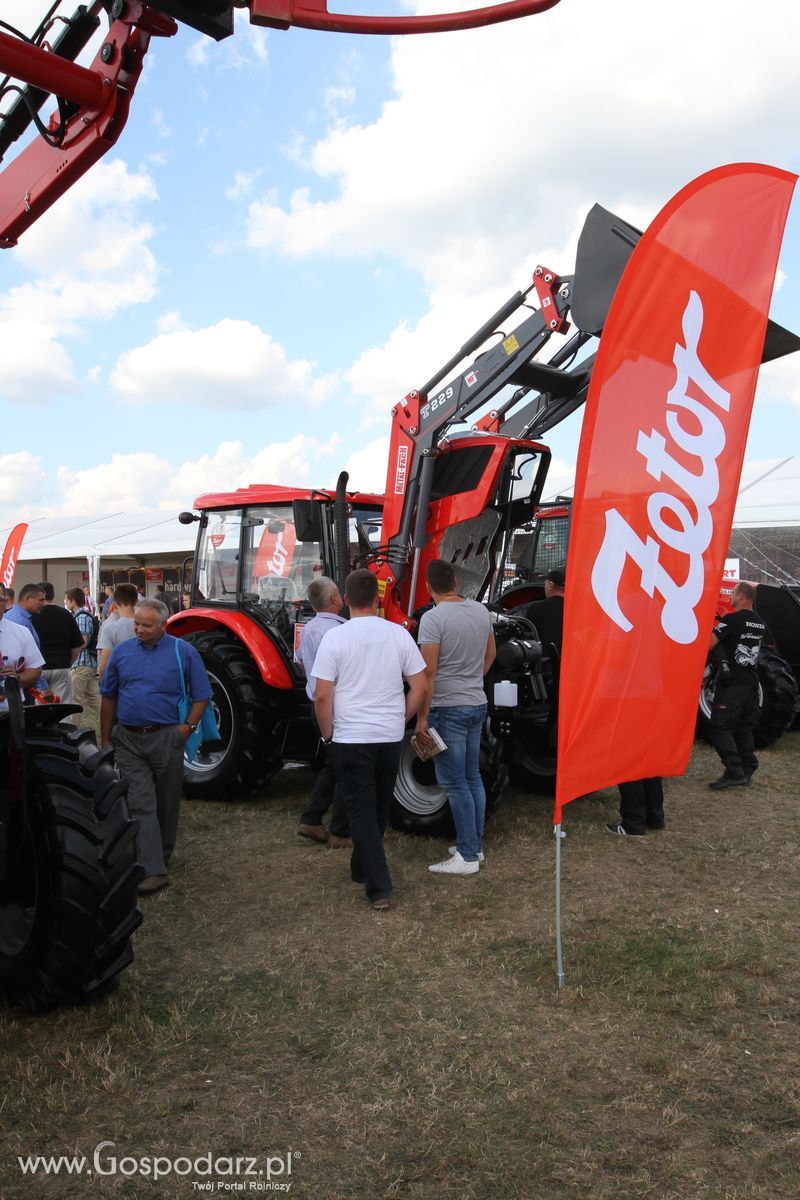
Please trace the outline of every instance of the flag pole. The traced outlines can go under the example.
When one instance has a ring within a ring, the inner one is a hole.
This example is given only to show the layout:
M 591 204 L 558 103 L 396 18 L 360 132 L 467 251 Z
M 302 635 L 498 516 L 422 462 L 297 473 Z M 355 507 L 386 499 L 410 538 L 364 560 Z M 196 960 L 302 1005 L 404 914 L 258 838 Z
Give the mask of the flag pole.
M 557 985 L 560 990 L 564 986 L 565 978 L 563 967 L 563 959 L 561 935 L 561 843 L 563 836 L 560 821 L 554 828 L 556 842 L 555 861 L 555 916 L 557 971 L 556 973 Z

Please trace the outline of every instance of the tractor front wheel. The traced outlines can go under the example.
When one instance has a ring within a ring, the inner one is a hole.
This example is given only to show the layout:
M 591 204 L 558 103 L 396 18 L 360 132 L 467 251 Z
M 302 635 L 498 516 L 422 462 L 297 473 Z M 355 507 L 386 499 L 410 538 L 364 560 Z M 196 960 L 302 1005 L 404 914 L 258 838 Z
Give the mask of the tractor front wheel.
M 278 733 L 275 703 L 251 656 L 235 636 L 227 632 L 212 630 L 189 635 L 186 640 L 194 645 L 202 657 L 212 688 L 211 704 L 220 732 L 220 741 L 202 745 L 196 759 L 184 764 L 184 791 L 188 797 L 203 800 L 236 800 L 244 798 L 271 780 L 283 766 Z

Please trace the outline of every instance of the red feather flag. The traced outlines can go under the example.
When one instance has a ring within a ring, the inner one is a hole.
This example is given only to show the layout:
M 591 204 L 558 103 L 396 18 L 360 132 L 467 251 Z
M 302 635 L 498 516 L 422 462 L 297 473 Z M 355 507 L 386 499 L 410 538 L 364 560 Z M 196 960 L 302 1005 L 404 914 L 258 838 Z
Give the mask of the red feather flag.
M 17 561 L 24 537 L 28 529 L 28 524 L 20 523 L 14 527 L 8 537 L 0 566 L 0 581 L 6 587 L 12 587 Z
M 783 230 L 797 176 L 768 166 L 739 164 L 718 168 L 692 182 L 667 204 L 634 249 L 610 309 L 594 367 L 580 445 L 566 582 L 555 823 L 560 824 L 563 804 L 594 790 L 639 778 L 683 773 L 691 752 L 700 686 L 732 521 Z

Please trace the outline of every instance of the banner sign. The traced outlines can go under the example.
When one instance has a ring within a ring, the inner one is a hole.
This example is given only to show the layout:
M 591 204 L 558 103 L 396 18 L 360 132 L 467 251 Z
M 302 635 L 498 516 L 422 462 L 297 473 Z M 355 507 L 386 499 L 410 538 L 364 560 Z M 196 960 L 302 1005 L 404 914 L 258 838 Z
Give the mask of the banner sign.
M 0 565 L 0 580 L 6 588 L 12 586 L 17 562 L 24 537 L 28 529 L 28 523 L 20 523 L 13 528 L 7 540 Z
M 716 169 L 691 183 L 667 204 L 634 249 L 610 308 L 593 371 L 580 444 L 566 580 L 564 635 L 560 688 L 556 825 L 565 803 L 597 789 L 652 776 L 682 774 L 690 757 L 701 681 L 724 566 L 783 230 L 796 176 L 765 165 L 739 164 Z

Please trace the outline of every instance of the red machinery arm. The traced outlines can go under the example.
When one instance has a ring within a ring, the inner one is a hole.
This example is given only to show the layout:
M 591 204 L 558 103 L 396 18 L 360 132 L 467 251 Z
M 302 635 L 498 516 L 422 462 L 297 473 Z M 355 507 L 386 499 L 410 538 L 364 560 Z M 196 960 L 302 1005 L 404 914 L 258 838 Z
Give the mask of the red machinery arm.
M 91 5 L 81 5 L 52 46 L 0 31 L 0 74 L 23 84 L 18 98 L 7 112 L 0 114 L 0 157 L 32 119 L 42 136 L 28 145 L 0 175 L 0 247 L 11 248 L 26 229 L 116 143 L 126 122 L 131 99 L 152 36 L 173 36 L 181 20 L 220 40 L 233 32 L 233 0 L 153 0 L 152 4 L 133 0 L 94 1 Z M 328 13 L 326 0 L 249 0 L 251 22 L 283 29 L 293 26 L 342 32 L 384 34 L 423 33 L 470 28 L 543 12 L 560 0 L 511 0 L 466 11 L 401 17 Z M 111 28 L 90 68 L 82 68 L 73 61 L 89 39 L 78 32 L 99 25 L 98 15 L 109 9 Z M 58 107 L 46 128 L 36 114 L 49 95 L 57 98 Z
M 145 3 L 131 2 L 113 7 L 122 13 L 112 21 L 108 33 L 89 70 L 43 47 L 0 32 L 0 70 L 38 92 L 39 106 L 48 93 L 59 98 L 59 108 L 51 117 L 45 136 L 40 136 L 25 147 L 0 175 L 0 248 L 13 247 L 21 234 L 115 144 L 126 122 L 130 104 L 152 36 L 172 36 L 178 29 L 176 22 Z
M 351 33 L 391 35 L 440 32 L 469 29 L 540 13 L 555 6 L 560 0 L 511 0 L 470 10 L 412 16 L 389 17 L 328 12 L 326 0 L 250 0 L 251 21 L 255 24 L 285 29 L 292 25 L 312 29 Z

